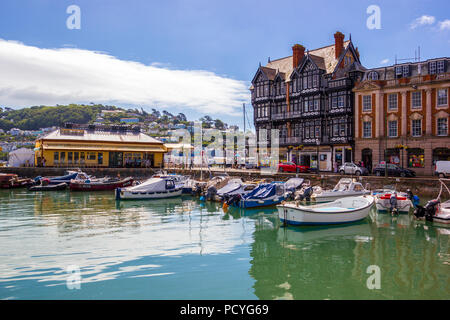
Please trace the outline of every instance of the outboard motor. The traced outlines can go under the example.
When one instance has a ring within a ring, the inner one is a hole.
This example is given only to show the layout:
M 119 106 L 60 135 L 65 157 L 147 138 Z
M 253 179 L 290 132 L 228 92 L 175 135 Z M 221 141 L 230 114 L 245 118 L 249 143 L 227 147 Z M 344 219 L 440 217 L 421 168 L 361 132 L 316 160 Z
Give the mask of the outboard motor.
M 310 187 L 306 188 L 303 193 L 297 196 L 295 200 L 299 200 L 301 201 L 305 200 L 307 201 L 311 201 L 311 197 L 313 193 L 313 189 L 310 185 Z
M 390 198 L 391 212 L 392 214 L 396 214 L 398 213 L 397 204 L 397 199 L 396 194 L 392 194 Z
M 234 194 L 236 195 L 227 196 L 227 200 L 226 198 L 225 202 L 228 206 L 239 203 L 239 202 L 241 199 L 241 195 L 239 194 Z
M 419 205 L 417 205 L 417 207 L 414 211 L 414 216 L 418 218 L 422 218 L 423 217 L 428 221 L 433 221 L 433 217 L 436 213 L 437 209 L 438 204 L 439 206 L 440 201 L 436 199 L 437 200 L 432 200 L 428 201 L 426 205 L 423 207 Z

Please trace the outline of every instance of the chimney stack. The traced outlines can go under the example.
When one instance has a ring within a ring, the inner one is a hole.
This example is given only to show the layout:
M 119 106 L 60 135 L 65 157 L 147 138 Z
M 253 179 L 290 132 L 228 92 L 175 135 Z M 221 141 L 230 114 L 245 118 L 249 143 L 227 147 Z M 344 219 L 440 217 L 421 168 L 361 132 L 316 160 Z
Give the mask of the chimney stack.
M 293 55 L 293 68 L 297 68 L 302 59 L 303 59 L 305 51 L 305 47 L 301 45 L 297 44 L 296 44 L 292 47 Z
M 338 59 L 342 52 L 344 47 L 344 41 L 345 35 L 338 31 L 334 34 L 335 42 L 335 58 Z

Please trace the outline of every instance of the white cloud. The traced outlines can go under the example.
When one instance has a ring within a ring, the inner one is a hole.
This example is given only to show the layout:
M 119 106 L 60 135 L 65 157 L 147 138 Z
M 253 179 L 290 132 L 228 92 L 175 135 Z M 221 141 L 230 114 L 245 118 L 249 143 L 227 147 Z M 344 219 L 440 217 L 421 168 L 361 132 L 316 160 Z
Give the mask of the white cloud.
M 432 16 L 424 15 L 416 19 L 411 23 L 410 28 L 413 29 L 414 29 L 420 26 L 426 25 L 430 25 L 434 23 L 436 19 L 435 18 L 434 16 Z
M 379 63 L 383 64 L 387 64 L 390 60 L 388 59 L 384 59 Z
M 441 21 L 439 23 L 439 29 L 442 30 L 450 30 L 450 19 L 445 19 L 447 20 Z
M 242 103 L 249 100 L 248 83 L 220 76 L 212 72 L 200 70 L 177 70 L 165 68 L 158 64 L 145 65 L 137 62 L 121 60 L 104 53 L 74 48 L 44 49 L 26 45 L 22 43 L 0 39 L 0 100 L 2 105 L 20 107 L 43 104 L 48 105 L 71 103 L 101 103 L 152 106 L 157 105 L 163 108 L 178 107 L 209 114 L 240 115 Z

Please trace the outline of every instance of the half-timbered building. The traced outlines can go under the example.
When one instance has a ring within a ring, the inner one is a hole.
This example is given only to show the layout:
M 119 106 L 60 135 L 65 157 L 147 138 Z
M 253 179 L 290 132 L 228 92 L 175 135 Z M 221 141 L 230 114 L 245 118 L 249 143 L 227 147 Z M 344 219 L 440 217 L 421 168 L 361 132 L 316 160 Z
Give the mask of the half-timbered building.
M 269 142 L 270 140 L 270 129 L 279 129 L 280 156 L 281 160 L 286 160 L 315 168 L 319 167 L 320 171 L 330 171 L 334 170 L 345 161 L 352 161 L 353 157 L 354 142 L 353 113 L 354 101 L 352 89 L 356 80 L 360 80 L 366 70 L 361 64 L 358 49 L 354 47 L 351 39 L 344 42 L 344 35 L 338 31 L 334 36 L 335 44 L 312 50 L 306 50 L 304 46 L 297 44 L 292 46 L 292 56 L 270 61 L 264 66 L 260 65 L 252 81 L 251 92 L 255 126 L 258 136 L 260 129 L 267 129 Z

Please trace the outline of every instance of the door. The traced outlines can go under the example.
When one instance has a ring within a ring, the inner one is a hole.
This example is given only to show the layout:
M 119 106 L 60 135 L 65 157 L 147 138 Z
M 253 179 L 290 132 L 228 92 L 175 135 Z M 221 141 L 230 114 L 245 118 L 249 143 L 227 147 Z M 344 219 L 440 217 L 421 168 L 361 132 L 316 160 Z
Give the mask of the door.
M 119 167 L 123 167 L 123 153 L 121 152 L 110 152 L 109 155 L 109 167 L 113 167 L 117 168 Z
M 372 150 L 368 148 L 362 150 L 362 155 L 361 160 L 362 158 L 363 166 L 366 167 L 371 173 L 372 167 Z

